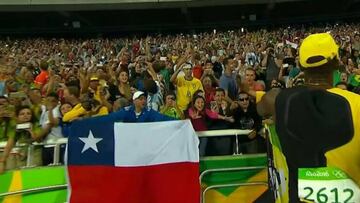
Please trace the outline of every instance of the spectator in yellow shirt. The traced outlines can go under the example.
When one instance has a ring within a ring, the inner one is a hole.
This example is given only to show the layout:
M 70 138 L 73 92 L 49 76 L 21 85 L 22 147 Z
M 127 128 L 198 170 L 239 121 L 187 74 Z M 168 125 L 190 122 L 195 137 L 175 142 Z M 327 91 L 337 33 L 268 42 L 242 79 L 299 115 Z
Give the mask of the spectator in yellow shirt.
M 177 96 L 177 104 L 180 109 L 184 111 L 192 100 L 192 97 L 194 93 L 198 90 L 202 90 L 203 92 L 203 87 L 201 81 L 198 79 L 193 77 L 192 74 L 192 65 L 188 63 L 186 63 L 183 65 L 175 71 L 170 80 L 176 86 Z M 178 75 L 180 71 L 184 71 L 184 76 L 179 76 L 178 78 Z

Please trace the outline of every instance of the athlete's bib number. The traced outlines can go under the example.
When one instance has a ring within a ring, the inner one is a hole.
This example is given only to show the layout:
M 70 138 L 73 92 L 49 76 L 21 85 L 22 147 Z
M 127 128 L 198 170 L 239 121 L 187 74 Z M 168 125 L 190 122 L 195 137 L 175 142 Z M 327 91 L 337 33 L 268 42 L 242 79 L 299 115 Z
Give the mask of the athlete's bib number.
M 345 173 L 338 169 L 334 168 L 319 168 L 313 169 L 299 169 L 298 192 L 300 198 L 303 199 L 319 203 L 360 203 L 360 191 L 358 187 Z
M 307 200 L 316 202 L 321 203 L 325 203 L 329 202 L 334 203 L 355 203 L 354 198 L 354 192 L 352 189 L 348 188 L 342 190 L 342 191 L 337 188 L 329 188 L 323 187 L 316 191 L 311 187 L 304 187 L 302 193 L 305 195 L 304 199 Z

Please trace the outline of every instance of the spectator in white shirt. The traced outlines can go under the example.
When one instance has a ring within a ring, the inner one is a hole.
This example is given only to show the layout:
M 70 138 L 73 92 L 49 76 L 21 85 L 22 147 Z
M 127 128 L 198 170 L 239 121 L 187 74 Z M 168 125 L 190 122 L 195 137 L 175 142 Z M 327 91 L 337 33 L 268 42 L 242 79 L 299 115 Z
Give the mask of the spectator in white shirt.
M 41 127 L 44 127 L 49 124 L 51 125 L 51 128 L 49 132 L 44 136 L 43 141 L 47 144 L 56 142 L 58 139 L 63 138 L 63 137 L 60 125 L 59 127 L 59 122 L 61 118 L 61 114 L 59 108 L 60 107 L 59 102 L 58 95 L 55 93 L 50 93 L 46 96 L 45 101 L 45 105 L 41 105 L 42 112 L 40 118 L 40 123 Z M 42 155 L 43 159 L 43 165 L 47 165 L 53 162 L 54 145 L 45 145 L 43 151 Z

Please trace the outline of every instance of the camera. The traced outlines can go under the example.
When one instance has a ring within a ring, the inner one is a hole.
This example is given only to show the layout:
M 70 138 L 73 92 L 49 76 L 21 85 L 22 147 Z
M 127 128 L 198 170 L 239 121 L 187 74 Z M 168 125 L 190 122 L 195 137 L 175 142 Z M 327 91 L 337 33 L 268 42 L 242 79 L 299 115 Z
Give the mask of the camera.
M 57 75 L 61 74 L 60 73 L 60 70 L 58 69 L 54 69 L 54 73 Z
M 32 125 L 30 122 L 26 122 L 28 123 L 17 124 L 16 126 L 16 130 L 23 130 L 30 129 Z
M 88 111 L 91 111 L 92 108 L 97 106 L 100 105 L 100 102 L 95 99 L 94 98 L 94 93 L 92 92 L 90 92 L 84 96 L 81 103 L 83 108 Z
M 109 89 L 107 84 L 105 84 L 102 89 L 101 92 L 102 95 L 106 95 L 108 91 L 108 89 Z
M 269 50 L 269 54 L 272 55 L 274 54 L 274 49 L 270 48 Z

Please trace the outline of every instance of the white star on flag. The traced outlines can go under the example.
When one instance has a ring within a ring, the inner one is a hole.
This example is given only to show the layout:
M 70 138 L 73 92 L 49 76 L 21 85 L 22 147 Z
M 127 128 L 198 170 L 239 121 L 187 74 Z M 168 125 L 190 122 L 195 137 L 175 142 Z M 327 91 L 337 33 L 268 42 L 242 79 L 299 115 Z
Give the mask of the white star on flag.
M 98 152 L 97 145 L 97 143 L 101 141 L 104 138 L 94 138 L 92 131 L 90 129 L 89 134 L 87 138 L 85 137 L 79 137 L 80 140 L 85 143 L 85 144 L 81 152 L 82 153 L 88 149 L 90 148 L 97 152 Z

